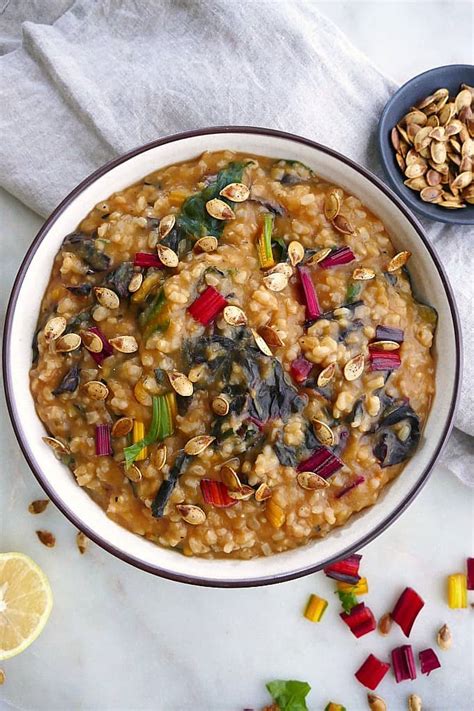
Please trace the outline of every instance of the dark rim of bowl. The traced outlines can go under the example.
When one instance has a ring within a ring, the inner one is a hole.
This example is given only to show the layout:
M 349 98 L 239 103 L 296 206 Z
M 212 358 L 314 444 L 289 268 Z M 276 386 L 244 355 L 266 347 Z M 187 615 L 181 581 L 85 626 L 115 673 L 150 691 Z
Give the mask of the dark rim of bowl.
M 433 247 L 429 242 L 420 224 L 403 203 L 383 182 L 366 169 L 334 150 L 309 139 L 285 132 L 261 127 L 237 126 L 218 126 L 184 132 L 165 137 L 136 148 L 109 162 L 94 172 L 73 189 L 51 214 L 38 232 L 26 254 L 15 279 L 7 309 L 3 342 L 3 371 L 7 406 L 17 440 L 30 468 L 38 481 L 49 497 L 74 526 L 106 551 L 137 568 L 170 580 L 207 587 L 234 588 L 254 587 L 292 580 L 318 571 L 336 560 L 341 559 L 358 550 L 373 540 L 401 515 L 425 484 L 444 446 L 453 426 L 453 421 L 459 396 L 462 360 L 461 333 L 457 309 L 452 291 L 446 274 Z M 221 580 L 181 574 L 153 565 L 127 554 L 105 540 L 72 512 L 67 503 L 59 497 L 44 477 L 40 468 L 36 466 L 34 458 L 28 444 L 28 435 L 24 430 L 16 407 L 10 370 L 11 324 L 19 293 L 26 273 L 39 246 L 52 225 L 82 191 L 113 168 L 129 159 L 158 146 L 194 137 L 228 133 L 251 134 L 281 138 L 305 145 L 337 159 L 356 171 L 372 183 L 394 203 L 412 226 L 427 249 L 440 276 L 450 308 L 456 342 L 456 357 L 454 390 L 445 426 L 432 457 L 412 489 L 394 511 L 371 532 L 352 545 L 320 563 L 279 575 L 244 579 Z
M 427 219 L 450 225 L 468 225 L 473 224 L 474 214 L 472 207 L 468 205 L 466 209 L 470 219 L 463 218 L 464 210 L 445 210 L 444 214 L 440 208 L 440 213 L 435 211 L 436 205 L 423 202 L 416 192 L 409 196 L 405 195 L 402 189 L 402 174 L 398 175 L 391 167 L 385 157 L 383 146 L 387 147 L 389 151 L 393 151 L 389 135 L 392 126 L 386 126 L 387 114 L 393 106 L 404 94 L 407 89 L 426 77 L 444 70 L 473 70 L 473 65 L 465 64 L 444 65 L 427 70 L 413 77 L 399 87 L 386 103 L 380 116 L 377 132 L 380 160 L 386 177 L 390 182 L 392 188 L 403 201 L 407 201 L 411 208 Z

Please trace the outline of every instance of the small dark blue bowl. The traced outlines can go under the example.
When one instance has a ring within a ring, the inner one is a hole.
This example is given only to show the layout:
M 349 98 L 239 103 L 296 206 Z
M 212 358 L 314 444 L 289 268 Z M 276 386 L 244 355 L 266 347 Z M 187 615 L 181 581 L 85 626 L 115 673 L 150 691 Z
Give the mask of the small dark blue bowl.
M 391 98 L 387 103 L 382 113 L 378 128 L 378 141 L 382 164 L 389 183 L 393 189 L 410 208 L 427 218 L 441 222 L 452 224 L 474 224 L 474 205 L 467 205 L 464 209 L 452 210 L 422 201 L 418 193 L 404 185 L 404 177 L 395 159 L 395 152 L 391 143 L 390 134 L 392 129 L 409 110 L 413 106 L 424 98 L 440 88 L 447 88 L 451 96 L 456 95 L 462 83 L 474 86 L 474 65 L 462 64 L 456 64 L 434 68 L 415 77 L 403 85 Z

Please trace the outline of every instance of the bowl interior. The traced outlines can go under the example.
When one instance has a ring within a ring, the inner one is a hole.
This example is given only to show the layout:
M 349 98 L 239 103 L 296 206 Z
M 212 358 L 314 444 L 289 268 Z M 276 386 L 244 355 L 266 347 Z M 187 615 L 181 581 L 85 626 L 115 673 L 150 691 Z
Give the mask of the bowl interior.
M 9 311 L 5 349 L 6 388 L 11 413 L 21 446 L 34 472 L 50 496 L 69 518 L 89 536 L 114 554 L 144 569 L 187 582 L 225 586 L 258 584 L 291 578 L 317 568 L 370 540 L 388 525 L 409 502 L 424 480 L 450 428 L 457 389 L 459 365 L 459 339 L 454 308 L 449 298 L 445 278 L 435 264 L 429 248 L 420 237 L 415 220 L 401 211 L 386 189 L 338 154 L 304 140 L 281 134 L 237 129 L 175 138 L 167 142 L 142 149 L 96 175 L 95 179 L 87 181 L 68 197 L 64 205 L 46 225 L 33 245 L 21 269 Z M 247 561 L 188 558 L 177 552 L 159 547 L 115 524 L 75 482 L 69 470 L 58 462 L 41 440 L 45 429 L 36 414 L 29 386 L 28 372 L 31 364 L 31 345 L 40 301 L 47 284 L 54 256 L 66 234 L 72 231 L 92 207 L 115 191 L 123 189 L 159 167 L 193 158 L 205 150 L 225 149 L 234 150 L 302 161 L 320 175 L 358 196 L 387 226 L 396 247 L 410 250 L 413 254 L 410 264 L 418 298 L 433 305 L 440 313 L 435 348 L 438 362 L 436 395 L 419 449 L 398 478 L 385 489 L 376 505 L 353 517 L 349 523 L 324 539 L 282 554 Z
M 443 87 L 448 89 L 451 96 L 457 93 L 462 82 L 474 87 L 474 65 L 450 65 L 430 70 L 415 77 L 400 88 L 387 103 L 381 117 L 378 130 L 378 140 L 382 163 L 391 186 L 406 203 L 420 214 L 430 219 L 451 224 L 474 224 L 474 204 L 458 210 L 450 210 L 422 201 L 418 194 L 403 184 L 404 177 L 395 160 L 395 152 L 391 144 L 390 137 L 391 130 L 410 109 L 414 105 L 437 89 Z

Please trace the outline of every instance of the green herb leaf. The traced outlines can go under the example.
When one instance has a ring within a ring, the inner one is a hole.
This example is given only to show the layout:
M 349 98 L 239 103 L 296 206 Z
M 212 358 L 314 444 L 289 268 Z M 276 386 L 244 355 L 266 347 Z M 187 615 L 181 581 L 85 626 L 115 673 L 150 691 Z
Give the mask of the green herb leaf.
M 362 288 L 362 283 L 351 282 L 348 287 L 346 294 L 346 302 L 350 303 L 356 300 L 359 296 L 361 292 Z
M 355 595 L 351 592 L 346 592 L 337 590 L 336 593 L 339 597 L 341 604 L 345 613 L 350 613 L 351 609 L 359 603 Z
M 309 711 L 305 699 L 312 687 L 306 682 L 292 680 L 286 681 L 280 680 L 269 682 L 266 686 L 273 699 L 281 711 Z

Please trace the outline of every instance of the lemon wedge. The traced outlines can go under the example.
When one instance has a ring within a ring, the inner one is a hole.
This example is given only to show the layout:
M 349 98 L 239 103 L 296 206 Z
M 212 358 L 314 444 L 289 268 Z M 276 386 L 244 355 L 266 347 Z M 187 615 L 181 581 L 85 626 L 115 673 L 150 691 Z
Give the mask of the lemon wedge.
M 43 629 L 51 612 L 53 601 L 52 591 L 47 577 L 37 564 L 29 557 L 20 553 L 12 552 L 0 554 L 0 661 L 12 657 L 23 651 L 36 639 Z

